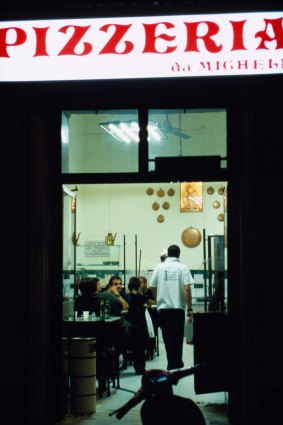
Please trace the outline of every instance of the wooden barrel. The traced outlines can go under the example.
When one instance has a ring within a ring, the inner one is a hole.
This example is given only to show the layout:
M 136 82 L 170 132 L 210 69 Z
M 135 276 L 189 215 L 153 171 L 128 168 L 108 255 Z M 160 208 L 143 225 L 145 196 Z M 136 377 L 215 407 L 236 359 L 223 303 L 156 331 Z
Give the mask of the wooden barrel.
M 78 415 L 81 414 L 90 414 L 96 412 L 96 338 L 73 338 L 71 343 L 70 364 L 70 413 Z

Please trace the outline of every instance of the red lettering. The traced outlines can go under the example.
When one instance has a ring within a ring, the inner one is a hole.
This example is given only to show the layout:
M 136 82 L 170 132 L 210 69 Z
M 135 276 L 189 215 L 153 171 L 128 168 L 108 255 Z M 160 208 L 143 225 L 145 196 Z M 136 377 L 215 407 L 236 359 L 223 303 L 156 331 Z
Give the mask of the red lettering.
M 283 69 L 283 59 L 281 59 L 281 63 L 277 61 L 275 63 L 274 59 L 269 59 L 268 64 L 269 68 L 272 69 Z
M 279 18 L 277 19 L 264 19 L 266 25 L 264 31 L 260 31 L 255 34 L 255 38 L 261 38 L 260 45 L 256 48 L 259 49 L 268 49 L 265 43 L 267 42 L 276 41 L 276 49 L 282 49 L 283 47 L 283 33 L 282 22 L 283 18 Z M 272 28 L 274 33 L 274 37 L 269 36 L 267 33 L 268 25 L 271 25 Z
M 231 51 L 238 50 L 247 50 L 244 44 L 243 35 L 243 29 L 246 22 L 246 20 L 242 21 L 230 21 L 230 22 L 232 26 L 234 35 L 232 49 L 231 47 Z
M 176 27 L 172 24 L 168 22 L 160 22 L 162 23 L 152 24 L 143 24 L 145 31 L 145 46 L 143 52 L 144 53 L 171 53 L 176 50 L 176 46 L 167 47 L 164 51 L 158 51 L 156 47 L 156 42 L 159 38 L 160 39 L 167 41 L 173 41 L 175 38 L 175 36 L 170 36 L 164 33 L 156 36 L 156 32 L 159 25 L 163 25 L 168 29 L 174 28 Z
M 59 29 L 60 30 L 58 31 L 66 34 L 69 28 L 73 28 L 74 32 L 72 36 L 71 36 L 69 40 L 63 48 L 58 54 L 58 56 L 67 55 L 83 56 L 89 54 L 92 50 L 92 46 L 91 44 L 87 42 L 83 42 L 83 50 L 79 53 L 75 52 L 75 48 L 77 47 L 79 43 L 90 27 L 90 25 L 84 27 L 80 26 L 73 26 L 69 25 L 71 26 L 65 26 Z
M 50 27 L 40 28 L 33 27 L 34 30 L 36 35 L 36 48 L 35 52 L 33 56 L 35 57 L 40 56 L 49 56 L 48 52 L 47 54 L 46 43 L 46 38 L 47 32 Z
M 202 40 L 204 44 L 207 51 L 212 53 L 216 53 L 222 50 L 222 45 L 217 45 L 214 40 L 210 38 L 215 35 L 219 32 L 219 27 L 216 23 L 209 21 L 200 21 L 198 22 L 191 22 L 193 23 L 184 22 L 187 30 L 187 43 L 186 47 L 184 51 L 187 52 L 199 52 L 198 45 L 198 39 Z M 202 24 L 207 25 L 207 34 L 200 36 L 197 35 L 198 31 L 198 27 Z
M 149 23 L 143 22 L 124 24 L 108 23 L 97 29 L 91 20 L 89 25 L 82 26 L 76 25 L 67 25 L 57 29 L 53 29 L 52 24 L 48 22 L 50 26 L 42 27 L 34 27 L 28 26 L 27 30 L 17 27 L 0 28 L 0 58 L 9 58 L 10 48 L 27 45 L 28 53 L 32 49 L 34 57 L 49 57 L 49 35 L 52 30 L 52 36 L 55 37 L 54 55 L 61 56 L 86 56 L 93 52 L 95 42 L 100 43 L 97 47 L 97 55 L 126 55 L 139 48 L 136 37 L 145 42 L 138 53 L 142 54 L 150 53 L 156 55 L 163 54 L 170 54 L 176 51 L 183 53 L 197 52 L 218 54 L 225 47 L 226 52 L 254 50 L 274 50 L 283 49 L 283 16 L 278 18 L 270 19 L 266 18 L 255 22 L 262 29 L 256 32 L 251 17 L 251 25 L 248 34 L 245 30 L 249 23 L 249 18 L 241 20 L 227 20 L 222 24 L 212 21 L 204 21 L 189 22 L 178 20 L 173 22 L 167 21 Z M 105 32 L 106 41 L 101 43 L 101 36 L 87 41 L 83 41 L 90 30 Z M 136 29 L 134 33 L 130 33 L 131 29 Z M 258 43 L 257 47 L 253 47 L 253 43 Z M 132 27 L 137 24 L 137 28 Z
M 200 64 L 200 70 L 203 69 L 205 70 L 206 67 L 208 71 L 211 71 L 211 65 L 210 61 L 206 62 L 201 61 Z
M 11 28 L 0 29 L 0 57 L 5 57 L 9 58 L 10 57 L 8 53 L 7 48 L 13 46 L 18 46 L 24 44 L 27 38 L 26 32 L 22 29 L 17 27 L 9 27 Z M 7 35 L 9 31 L 14 30 L 16 37 L 15 41 L 12 43 L 8 43 L 7 40 Z
M 117 49 L 118 44 L 132 25 L 131 24 L 127 25 L 109 24 L 103 26 L 99 29 L 107 33 L 109 29 L 109 28 L 114 27 L 114 32 L 110 39 L 101 50 L 99 54 L 126 54 L 130 53 L 133 49 L 134 48 L 134 44 L 132 42 L 128 41 L 124 41 L 124 46 L 125 44 L 124 50 L 119 52 Z
M 238 64 L 237 69 L 241 70 L 242 69 L 247 70 L 249 68 L 248 61 L 249 60 L 244 59 L 246 60 L 238 60 L 237 62 Z

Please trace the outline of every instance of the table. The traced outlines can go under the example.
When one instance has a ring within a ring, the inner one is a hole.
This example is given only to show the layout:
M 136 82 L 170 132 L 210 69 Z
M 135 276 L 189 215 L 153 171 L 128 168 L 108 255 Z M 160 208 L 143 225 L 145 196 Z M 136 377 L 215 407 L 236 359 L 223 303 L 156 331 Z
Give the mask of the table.
M 77 337 L 86 338 L 91 337 L 96 338 L 97 377 L 98 385 L 98 395 L 101 399 L 103 392 L 107 391 L 107 396 L 110 396 L 110 383 L 113 379 L 113 386 L 119 388 L 120 388 L 119 372 L 119 358 L 118 341 L 120 317 L 111 317 L 108 319 L 101 319 L 99 316 L 94 319 L 84 320 L 81 319 L 75 320 L 74 316 L 68 316 L 63 319 L 62 328 L 63 326 L 63 337 L 68 339 L 69 348 L 73 338 Z M 114 364 L 114 372 L 111 365 Z

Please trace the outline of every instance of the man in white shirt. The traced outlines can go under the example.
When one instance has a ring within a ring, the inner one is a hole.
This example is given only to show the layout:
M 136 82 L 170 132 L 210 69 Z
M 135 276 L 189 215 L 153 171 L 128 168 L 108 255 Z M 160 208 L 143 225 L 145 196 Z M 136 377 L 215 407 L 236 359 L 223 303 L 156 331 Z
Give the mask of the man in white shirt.
M 191 286 L 194 282 L 189 268 L 179 260 L 180 254 L 180 248 L 176 245 L 170 245 L 167 251 L 167 257 L 165 261 L 159 264 L 154 268 L 150 283 L 150 288 L 157 302 L 157 307 L 159 314 L 159 321 L 167 357 L 167 370 L 182 368 L 184 365 L 182 358 L 183 354 L 183 343 L 184 335 L 185 313 L 187 311 L 188 318 L 192 321 L 192 303 Z

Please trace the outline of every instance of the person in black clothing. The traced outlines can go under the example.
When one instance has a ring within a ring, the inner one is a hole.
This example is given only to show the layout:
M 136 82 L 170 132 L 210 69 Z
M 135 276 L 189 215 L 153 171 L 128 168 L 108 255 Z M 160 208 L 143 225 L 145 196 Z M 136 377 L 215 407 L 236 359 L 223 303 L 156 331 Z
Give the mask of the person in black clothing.
M 100 287 L 99 279 L 95 277 L 94 278 L 86 277 L 87 278 L 82 278 L 79 284 L 79 288 L 80 294 L 75 299 L 74 304 L 74 308 L 78 315 L 79 316 L 83 315 L 83 311 L 88 311 L 91 315 L 94 311 L 99 316 L 99 305 L 97 301 L 96 295 L 100 292 L 101 288 Z
M 139 276 L 140 284 L 140 293 L 146 295 L 148 299 L 148 304 L 151 305 L 155 305 L 156 303 L 155 297 L 154 299 L 151 289 L 148 286 L 148 282 L 146 277 L 144 276 Z
M 150 306 L 152 306 L 156 307 L 156 300 L 153 295 L 151 290 L 148 285 L 148 281 L 146 277 L 144 276 L 139 276 L 139 279 L 141 283 L 140 292 L 148 297 L 148 301 Z M 159 323 L 159 316 L 158 312 L 156 308 L 150 308 L 149 311 L 153 324 L 155 335 L 156 337 L 158 333 Z M 153 356 L 153 352 L 157 349 L 156 344 L 157 341 L 155 339 L 154 341 L 150 340 L 149 345 L 149 347 L 147 351 L 147 357 L 152 358 Z M 167 249 L 166 251 L 166 258 L 167 256 Z
M 149 299 L 147 295 L 141 293 L 141 285 L 139 277 L 131 277 L 128 284 L 128 287 L 131 298 L 129 310 L 128 309 L 127 319 L 132 323 L 134 323 L 142 328 L 144 332 L 147 337 L 147 329 L 145 317 L 145 307 L 150 305 Z
M 128 310 L 129 306 L 126 300 L 121 296 L 120 292 L 122 288 L 121 279 L 117 276 L 112 276 L 107 285 L 105 291 L 101 292 L 100 291 L 99 279 L 86 277 L 82 279 L 79 286 L 81 294 L 75 300 L 75 310 L 80 316 L 83 311 L 95 312 L 98 317 L 100 313 L 100 303 L 101 299 L 110 301 L 111 316 L 117 316 L 121 318 L 119 325 L 119 334 L 120 350 L 121 354 L 127 346 L 131 348 L 133 355 L 134 368 L 137 375 L 143 374 L 145 370 L 145 364 L 146 360 L 145 351 L 145 344 L 142 331 L 138 326 L 126 320 L 122 315 L 122 310 Z
M 112 350 L 112 340 L 109 345 L 109 336 L 104 332 L 102 331 L 95 335 L 97 344 L 96 349 L 97 371 L 97 377 L 99 384 L 99 392 L 102 393 L 107 390 L 107 376 L 115 376 L 115 368 L 114 361 L 111 354 Z M 81 279 L 79 286 L 80 295 L 77 296 L 74 301 L 74 307 L 77 312 L 78 316 L 82 315 L 83 311 L 88 311 L 91 315 L 94 311 L 98 318 L 100 314 L 100 303 L 99 294 L 101 290 L 100 286 L 99 279 L 95 277 L 86 277 Z M 111 343 L 111 349 L 109 348 Z
M 112 316 L 121 316 L 120 329 L 121 352 L 125 357 L 125 347 L 129 347 L 132 351 L 133 357 L 134 368 L 137 375 L 143 374 L 145 371 L 146 360 L 145 351 L 145 346 L 146 342 L 141 328 L 135 323 L 125 319 L 121 312 L 124 310 L 129 310 L 129 303 L 121 296 L 122 284 L 121 278 L 118 276 L 112 276 L 109 281 L 109 282 L 104 291 L 96 296 L 100 299 L 109 299 L 110 303 L 111 313 Z M 124 365 L 123 369 L 126 369 L 126 358 L 124 358 Z
M 130 306 L 128 311 L 127 318 L 130 322 L 135 324 L 142 329 L 146 348 L 146 358 L 152 358 L 155 347 L 155 338 L 149 334 L 148 328 L 148 324 L 146 318 L 146 308 L 151 306 L 151 301 L 146 294 L 141 293 L 141 283 L 139 277 L 131 277 L 128 284 L 128 287 L 131 298 Z M 151 315 L 147 319 L 152 321 L 152 331 L 154 330 L 154 326 Z

